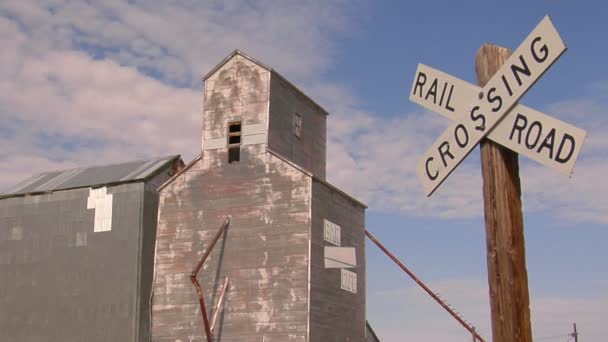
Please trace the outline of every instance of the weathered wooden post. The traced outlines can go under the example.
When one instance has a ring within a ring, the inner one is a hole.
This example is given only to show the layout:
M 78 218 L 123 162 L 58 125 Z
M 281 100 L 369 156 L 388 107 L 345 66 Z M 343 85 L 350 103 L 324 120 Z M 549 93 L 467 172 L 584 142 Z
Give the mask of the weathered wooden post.
M 524 231 L 521 198 L 521 189 L 519 175 L 518 154 L 488 139 L 481 141 L 481 165 L 482 171 L 487 250 L 487 261 L 492 323 L 493 340 L 494 342 L 532 342 L 528 284 L 525 254 Z M 478 85 L 482 88 L 500 68 L 512 53 L 509 49 L 486 43 L 479 50 L 476 57 L 476 69 Z

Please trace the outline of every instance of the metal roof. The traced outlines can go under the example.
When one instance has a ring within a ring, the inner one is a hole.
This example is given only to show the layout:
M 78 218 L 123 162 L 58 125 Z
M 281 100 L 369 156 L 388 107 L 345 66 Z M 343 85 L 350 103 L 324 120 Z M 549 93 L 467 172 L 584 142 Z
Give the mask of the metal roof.
M 67 170 L 46 172 L 35 175 L 8 189 L 0 193 L 0 198 L 23 194 L 53 191 L 84 187 L 92 187 L 114 183 L 119 183 L 143 180 L 154 174 L 160 169 L 180 157 L 179 155 L 173 155 L 171 156 L 159 157 L 151 159 L 82 168 L 71 169 Z

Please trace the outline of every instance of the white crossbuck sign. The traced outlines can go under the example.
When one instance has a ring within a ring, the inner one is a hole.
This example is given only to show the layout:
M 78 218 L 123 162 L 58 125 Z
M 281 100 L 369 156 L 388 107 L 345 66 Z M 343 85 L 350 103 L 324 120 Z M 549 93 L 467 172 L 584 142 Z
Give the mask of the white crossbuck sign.
M 453 122 L 420 160 L 417 167 L 418 176 L 429 197 L 437 188 L 484 137 L 563 173 L 570 174 L 586 135 L 585 131 L 527 107 L 516 103 L 535 82 L 565 51 L 566 47 L 548 16 L 546 16 L 507 60 L 483 88 L 474 85 L 422 64 L 418 66 L 410 94 L 410 100 L 426 108 L 449 118 Z

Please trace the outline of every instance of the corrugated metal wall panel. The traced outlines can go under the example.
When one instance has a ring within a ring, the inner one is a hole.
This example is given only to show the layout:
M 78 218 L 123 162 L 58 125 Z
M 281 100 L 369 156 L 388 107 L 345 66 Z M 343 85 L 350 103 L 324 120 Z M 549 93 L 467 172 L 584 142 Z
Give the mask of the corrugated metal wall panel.
M 326 171 L 326 113 L 320 108 L 286 81 L 273 74 L 270 83 L 270 106 L 268 144 L 269 148 L 277 152 L 320 178 L 324 179 Z M 294 112 L 302 116 L 302 134 L 298 138 L 294 133 Z
M 180 157 L 177 155 L 144 160 L 107 165 L 96 166 L 59 171 L 46 172 L 32 177 L 22 182 L 0 194 L 0 197 L 5 197 L 13 195 L 60 190 L 101 185 L 138 180 L 142 180 L 164 167 L 167 167 L 170 162 Z
M 110 186 L 106 190 L 107 195 L 111 195 L 111 225 L 109 231 L 95 232 L 96 210 L 104 210 L 103 206 L 91 208 L 89 187 L 28 196 L 17 196 L 0 199 L 0 340 L 15 341 L 140 341 L 149 341 L 149 304 L 152 275 L 158 199 L 156 188 L 169 178 L 170 164 L 166 164 L 156 175 L 148 179 L 148 183 L 139 182 Z M 58 174 L 50 174 L 46 182 Z
M 336 342 L 349 341 L 364 341 L 366 325 L 365 316 L 366 284 L 365 235 L 365 208 L 360 204 L 322 182 L 314 180 L 312 186 L 312 217 L 311 270 L 310 341 Z M 344 269 L 356 274 L 356 293 L 342 288 L 342 269 L 336 268 L 325 268 L 324 257 L 324 246 L 335 246 L 332 242 L 326 241 L 324 232 L 325 219 L 340 227 L 340 247 L 354 247 L 356 251 L 356 267 Z
M 1 232 L 21 230 L 20 236 L 3 236 L 0 242 L 0 327 L 3 339 L 14 341 L 134 341 L 136 325 L 135 316 L 136 311 L 138 255 L 137 243 L 139 236 L 140 212 L 143 184 L 135 182 L 106 189 L 113 197 L 112 231 L 94 233 L 93 228 L 94 210 L 87 209 L 87 200 L 90 190 L 86 188 L 62 191 L 36 196 L 8 198 L 0 201 L 3 216 L 0 220 Z

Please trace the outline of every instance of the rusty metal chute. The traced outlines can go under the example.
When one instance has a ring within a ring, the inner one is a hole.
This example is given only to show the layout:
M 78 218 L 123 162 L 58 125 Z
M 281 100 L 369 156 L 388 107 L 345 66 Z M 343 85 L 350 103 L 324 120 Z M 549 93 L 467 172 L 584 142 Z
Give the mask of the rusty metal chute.
M 213 316 L 212 324 L 210 325 L 204 300 L 204 296 L 202 288 L 197 278 L 199 272 L 210 253 L 211 253 L 217 242 L 230 224 L 230 217 L 227 217 L 223 224 L 218 231 L 205 252 L 193 270 L 191 274 L 190 278 L 196 290 L 204 326 L 206 337 L 208 342 L 213 342 L 213 332 L 218 314 L 223 303 L 224 296 L 228 286 L 229 278 L 225 279 L 221 294 Z

